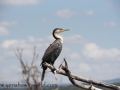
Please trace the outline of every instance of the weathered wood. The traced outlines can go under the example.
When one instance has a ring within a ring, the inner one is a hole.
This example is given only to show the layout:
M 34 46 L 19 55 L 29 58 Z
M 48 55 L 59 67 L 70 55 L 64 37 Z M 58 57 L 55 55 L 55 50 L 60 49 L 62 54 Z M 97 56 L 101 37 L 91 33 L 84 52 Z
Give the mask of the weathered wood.
M 88 90 L 101 90 L 103 89 L 99 89 L 91 85 L 92 84 L 105 87 L 111 89 L 116 90 L 120 90 L 120 86 L 115 85 L 103 82 L 89 79 L 81 77 L 82 76 L 78 76 L 74 74 L 71 74 L 68 68 L 68 66 L 66 61 L 64 58 L 65 64 L 65 66 L 62 65 L 63 62 L 61 63 L 58 69 L 56 69 L 56 74 L 60 74 L 68 77 L 72 84 L 78 87 Z M 45 62 L 44 65 L 45 66 L 49 68 L 49 70 L 50 68 L 52 72 L 55 68 L 51 65 Z M 76 82 L 75 80 L 85 82 L 91 84 L 89 85 L 84 85 Z

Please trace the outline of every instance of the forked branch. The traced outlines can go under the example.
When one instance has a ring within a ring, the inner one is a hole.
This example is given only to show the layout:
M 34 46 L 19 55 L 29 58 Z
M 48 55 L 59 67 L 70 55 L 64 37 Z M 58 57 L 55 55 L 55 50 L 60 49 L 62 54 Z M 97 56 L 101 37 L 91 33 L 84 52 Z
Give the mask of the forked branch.
M 68 65 L 66 60 L 65 59 L 64 57 L 65 67 L 62 63 L 64 62 L 62 62 L 58 68 L 57 70 L 56 68 L 56 74 L 60 74 L 68 77 L 71 83 L 76 86 L 83 89 L 88 90 L 103 90 L 93 86 L 93 84 L 96 85 L 105 87 L 111 89 L 116 90 L 120 90 L 120 87 L 116 85 L 111 84 L 99 81 L 89 79 L 83 78 L 83 77 L 72 74 L 71 73 L 69 69 L 68 70 Z M 45 66 L 49 68 L 50 69 L 52 70 L 50 71 L 54 71 L 54 67 L 51 65 L 45 62 L 44 65 Z M 76 82 L 76 80 L 79 81 L 85 82 L 89 84 L 91 85 L 84 85 L 80 83 Z
M 33 55 L 32 61 L 30 65 L 29 66 L 27 62 L 25 65 L 23 58 L 22 57 L 23 51 L 22 53 L 23 49 L 19 49 L 19 47 L 16 52 L 15 53 L 15 54 L 20 62 L 22 69 L 22 73 L 23 77 L 25 80 L 28 86 L 27 90 L 42 90 L 42 89 L 39 84 L 40 84 L 40 83 L 39 79 L 38 79 L 40 75 L 40 71 L 39 71 L 37 66 L 35 64 L 36 59 L 37 61 L 38 55 L 38 54 L 36 50 L 36 46 L 35 48 L 34 46 Z M 34 85 L 38 85 L 38 86 L 33 88 L 31 85 L 32 85 L 31 80 L 33 81 Z

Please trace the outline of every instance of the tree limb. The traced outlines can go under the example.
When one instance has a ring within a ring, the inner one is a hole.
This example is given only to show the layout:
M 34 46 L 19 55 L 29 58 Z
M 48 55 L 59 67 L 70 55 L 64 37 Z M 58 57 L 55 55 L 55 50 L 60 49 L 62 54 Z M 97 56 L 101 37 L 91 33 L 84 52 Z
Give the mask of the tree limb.
M 111 84 L 99 81 L 89 79 L 81 77 L 82 76 L 78 76 L 73 74 L 72 75 L 68 68 L 68 66 L 66 61 L 64 58 L 65 66 L 62 65 L 63 62 L 61 63 L 58 69 L 56 69 L 56 74 L 60 74 L 68 77 L 72 84 L 78 87 L 88 90 L 101 90 L 103 89 L 99 89 L 93 86 L 92 84 L 105 87 L 111 89 L 116 90 L 120 90 L 120 87 L 116 85 Z M 44 65 L 44 66 L 48 67 L 52 72 L 55 68 L 53 66 L 45 62 Z M 91 84 L 89 85 L 84 85 L 77 82 L 74 80 L 85 82 Z
M 36 48 L 37 47 L 34 47 L 33 54 L 33 56 L 32 61 L 30 65 L 29 66 L 27 62 L 26 65 L 23 61 L 22 54 L 23 49 L 20 50 L 18 47 L 17 52 L 16 50 L 15 54 L 20 62 L 22 69 L 22 75 L 26 77 L 24 78 L 28 86 L 27 90 L 42 90 L 42 88 L 41 88 L 39 79 L 38 79 L 41 73 L 40 72 L 38 69 L 37 65 L 35 65 L 35 61 L 37 60 L 39 54 L 37 53 Z M 31 80 L 32 82 L 33 80 L 34 85 L 38 85 L 34 87 L 32 87 L 32 85 Z

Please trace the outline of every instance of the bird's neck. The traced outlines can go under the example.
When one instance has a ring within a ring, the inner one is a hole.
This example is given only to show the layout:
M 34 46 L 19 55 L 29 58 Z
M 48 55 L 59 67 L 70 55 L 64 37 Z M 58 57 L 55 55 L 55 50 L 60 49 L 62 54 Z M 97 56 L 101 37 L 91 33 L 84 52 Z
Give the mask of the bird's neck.
M 56 34 L 53 35 L 55 39 L 60 39 L 60 42 L 63 43 L 63 39 L 60 35 Z

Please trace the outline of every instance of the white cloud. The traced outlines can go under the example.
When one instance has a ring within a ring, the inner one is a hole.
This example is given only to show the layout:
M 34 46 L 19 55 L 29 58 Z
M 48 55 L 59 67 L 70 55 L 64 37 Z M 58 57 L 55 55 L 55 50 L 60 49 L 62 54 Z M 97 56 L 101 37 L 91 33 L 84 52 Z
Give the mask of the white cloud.
M 0 22 L 0 26 L 14 26 L 18 24 L 18 22 L 17 21 L 13 21 L 9 22 L 7 21 L 3 21 L 5 22 Z
M 80 59 L 80 55 L 77 53 L 71 53 L 70 56 L 70 58 L 74 60 L 75 59 Z
M 117 25 L 115 22 L 110 22 L 108 23 L 104 23 L 104 26 L 107 27 L 113 27 Z
M 0 74 L 2 74 L 2 76 L 0 76 L 1 82 L 4 83 L 11 83 L 12 80 L 12 84 L 14 82 L 16 82 L 20 81 L 20 78 L 16 77 L 16 75 L 19 75 L 17 74 L 21 72 L 21 68 L 19 66 L 13 65 L 15 66 L 10 66 L 2 70 L 1 70 Z M 9 74 L 9 78 L 8 76 Z M 14 73 L 15 72 L 17 73 Z
M 19 23 L 16 21 L 7 22 L 9 21 L 2 21 L 4 22 L 0 22 L 0 36 L 9 35 L 9 31 L 4 27 L 11 26 L 15 26 Z
M 41 39 L 32 37 L 33 36 L 28 37 L 28 39 L 24 40 L 12 39 L 14 40 L 6 40 L 1 44 L 1 48 L 3 48 L 5 52 L 6 49 L 6 53 L 3 54 L 7 57 L 11 55 L 13 58 L 14 53 L 14 49 L 16 52 L 17 48 L 18 48 L 22 49 L 21 48 L 25 51 L 24 52 L 25 57 L 30 58 L 30 55 L 32 58 L 32 50 L 35 45 L 39 51 L 39 48 L 41 52 L 39 53 L 42 54 L 43 54 L 46 48 L 49 46 L 50 42 L 51 44 L 52 42 L 50 38 L 46 38 L 46 40 Z M 42 47 L 47 47 L 45 48 Z M 47 41 L 49 42 L 46 42 Z
M 0 27 L 0 36 L 9 35 L 9 33 L 7 29 L 1 26 Z
M 44 55 L 45 49 L 50 45 L 48 44 L 52 43 L 53 38 L 52 40 L 51 36 L 48 37 L 44 39 L 40 38 L 36 38 L 31 36 L 29 37 L 27 38 L 29 39 L 22 40 L 14 39 L 10 40 L 6 40 L 1 43 L 0 46 L 1 52 L 0 50 L 0 55 L 1 55 L 2 52 L 2 56 L 0 56 L 0 63 L 1 63 L 1 62 L 5 64 L 5 63 L 7 64 L 9 63 L 10 64 L 6 66 L 9 67 L 11 66 L 18 65 L 16 66 L 20 67 L 20 63 L 19 62 L 17 62 L 17 58 L 15 55 L 14 51 L 18 50 L 16 49 L 18 48 L 23 49 L 23 59 L 25 60 L 24 62 L 28 61 L 26 62 L 28 62 L 28 65 L 33 57 L 33 47 L 36 46 L 37 48 L 37 50 L 39 54 L 39 66 L 41 61 L 41 60 L 43 53 Z M 22 72 L 18 71 L 15 71 L 13 67 L 13 69 L 10 69 L 8 70 L 5 65 L 1 66 L 5 69 L 0 69 L 1 70 L 3 71 L 0 74 L 4 75 L 5 76 L 0 76 L 1 81 L 4 82 L 12 82 L 11 79 L 15 79 L 13 78 L 16 77 L 15 81 L 18 81 L 16 80 L 20 81 L 20 79 L 18 75 L 17 74 Z M 5 78 L 6 79 L 1 79 L 1 78 Z M 8 62 L 12 62 L 13 63 L 10 63 Z M 18 63 L 16 65 L 16 62 Z M 41 70 L 40 67 L 39 69 Z M 12 76 L 14 75 L 14 77 Z
M 65 18 L 70 18 L 77 15 L 77 13 L 68 9 L 62 9 L 64 10 L 60 10 L 56 13 L 58 17 Z
M 14 39 L 12 40 L 5 40 L 1 45 L 2 47 L 7 49 L 8 48 L 14 48 L 21 47 L 19 48 L 29 49 L 33 47 L 35 45 L 39 47 L 40 48 L 44 46 L 46 46 L 47 47 L 51 42 L 52 44 L 53 38 L 50 37 L 52 36 L 50 36 L 45 39 L 44 40 L 40 38 L 39 40 L 39 38 L 35 38 L 31 36 L 29 37 L 27 38 L 29 39 L 23 40 Z M 46 43 L 46 41 L 47 41 L 47 42 Z
M 5 48 L 9 48 L 9 47 L 19 41 L 17 40 L 5 40 L 2 44 L 1 46 Z
M 32 42 L 34 42 L 35 38 L 31 36 L 29 36 L 28 39 Z
M 73 44 L 83 44 L 89 42 L 81 37 L 83 36 L 77 35 L 72 35 L 74 36 L 64 37 L 63 36 L 65 43 L 70 44 L 68 43 Z
M 40 0 L 0 0 L 0 5 L 19 5 L 17 6 L 24 5 L 29 5 L 36 4 L 42 1 Z
M 46 23 L 47 21 L 47 19 L 46 18 L 42 18 L 41 21 L 42 23 Z
M 113 6 L 113 3 L 109 2 L 108 1 L 107 6 Z
M 0 16 L 6 16 L 6 13 L 0 12 Z
M 90 66 L 86 63 L 81 63 L 80 62 L 79 67 L 80 72 L 88 72 L 92 70 Z
M 94 43 L 91 43 L 87 42 L 82 44 L 83 52 L 80 51 L 82 50 L 75 50 L 73 46 L 71 47 L 67 47 L 65 43 L 65 45 L 63 45 L 63 49 L 59 57 L 56 61 L 54 65 L 57 68 L 62 61 L 65 56 L 68 63 L 69 68 L 71 72 L 71 73 L 82 76 L 88 78 L 92 78 L 101 79 L 112 78 L 119 76 L 119 68 L 118 70 L 119 65 L 119 61 L 117 59 L 116 62 L 115 62 L 112 60 L 115 60 L 117 56 L 120 56 L 120 50 L 113 48 L 109 49 L 105 49 L 100 47 Z M 16 62 L 13 61 L 17 61 L 17 59 L 14 53 L 14 51 L 18 48 L 16 47 L 23 48 L 23 59 L 28 62 L 29 65 L 31 58 L 32 60 L 33 53 L 32 55 L 33 47 L 36 46 L 37 48 L 38 53 L 39 51 L 39 58 L 37 62 L 38 67 L 39 65 L 42 57 L 45 51 L 45 50 L 49 45 L 49 44 L 53 42 L 54 40 L 52 36 L 49 36 L 43 39 L 44 38 L 36 38 L 31 36 L 24 40 L 14 39 L 10 40 L 6 40 L 0 45 L 0 49 L 1 49 L 0 53 L 2 53 L 2 57 L 0 57 L 0 62 L 2 66 L 6 72 L 1 72 L 0 74 L 6 74 L 6 76 L 4 77 L 1 76 L 0 78 L 5 78 L 6 78 L 5 81 L 12 81 L 9 79 L 13 79 L 15 78 L 8 75 L 12 74 L 15 75 L 16 79 L 14 80 L 18 80 L 19 78 L 19 76 L 15 74 L 19 71 L 15 71 L 13 72 L 14 69 L 11 69 L 8 73 L 6 70 L 7 68 L 5 69 L 6 66 L 4 66 L 5 64 L 8 65 L 8 67 L 13 66 L 15 65 L 20 66 L 19 62 L 14 63 Z M 85 40 L 79 35 L 72 35 L 74 36 L 64 37 L 65 40 L 64 43 L 68 42 L 73 44 L 72 45 L 77 45 L 75 46 L 80 47 L 81 39 Z M 69 82 L 68 78 L 62 77 L 63 79 L 63 83 L 67 82 L 68 84 Z M 48 81 L 49 79 L 51 80 L 49 76 L 48 78 L 46 73 L 46 77 L 45 80 Z M 96 59 L 101 61 L 103 62 L 96 61 L 92 59 Z M 51 76 L 54 78 L 53 74 L 50 71 Z M 69 40 L 73 40 L 75 42 L 73 43 Z M 110 74 L 110 76 L 108 77 L 106 76 Z M 3 81 L 5 80 L 3 79 L 1 80 Z M 107 57 L 104 59 L 102 58 Z M 8 62 L 12 62 L 13 63 L 10 63 Z M 109 60 L 109 61 L 106 60 L 110 59 Z M 106 64 L 110 63 L 109 64 L 109 65 Z M 38 69 L 41 70 L 41 68 Z M 1 69 L 0 69 L 1 71 L 3 70 Z M 114 74 L 111 73 L 115 72 L 114 73 Z M 59 76 L 58 79 L 60 79 Z M 102 68 L 100 67 L 103 66 Z M 90 74 L 85 74 L 88 73 Z M 115 63 L 111 63 L 113 62 Z M 79 69 L 79 73 L 78 71 Z M 94 74 L 93 72 L 94 70 Z M 105 65 L 102 65 L 103 64 Z M 113 67 L 110 67 L 111 66 Z M 20 73 L 20 70 L 19 72 Z
M 85 14 L 91 16 L 95 15 L 93 14 L 95 13 L 91 10 L 87 11 L 85 11 Z
M 115 58 L 120 55 L 120 50 L 116 49 L 117 48 L 105 49 L 101 48 L 94 43 L 88 43 L 86 44 L 85 45 L 83 50 L 83 54 L 90 58 L 95 58 L 93 59 L 102 58 L 107 58 L 105 57 L 110 58 Z

